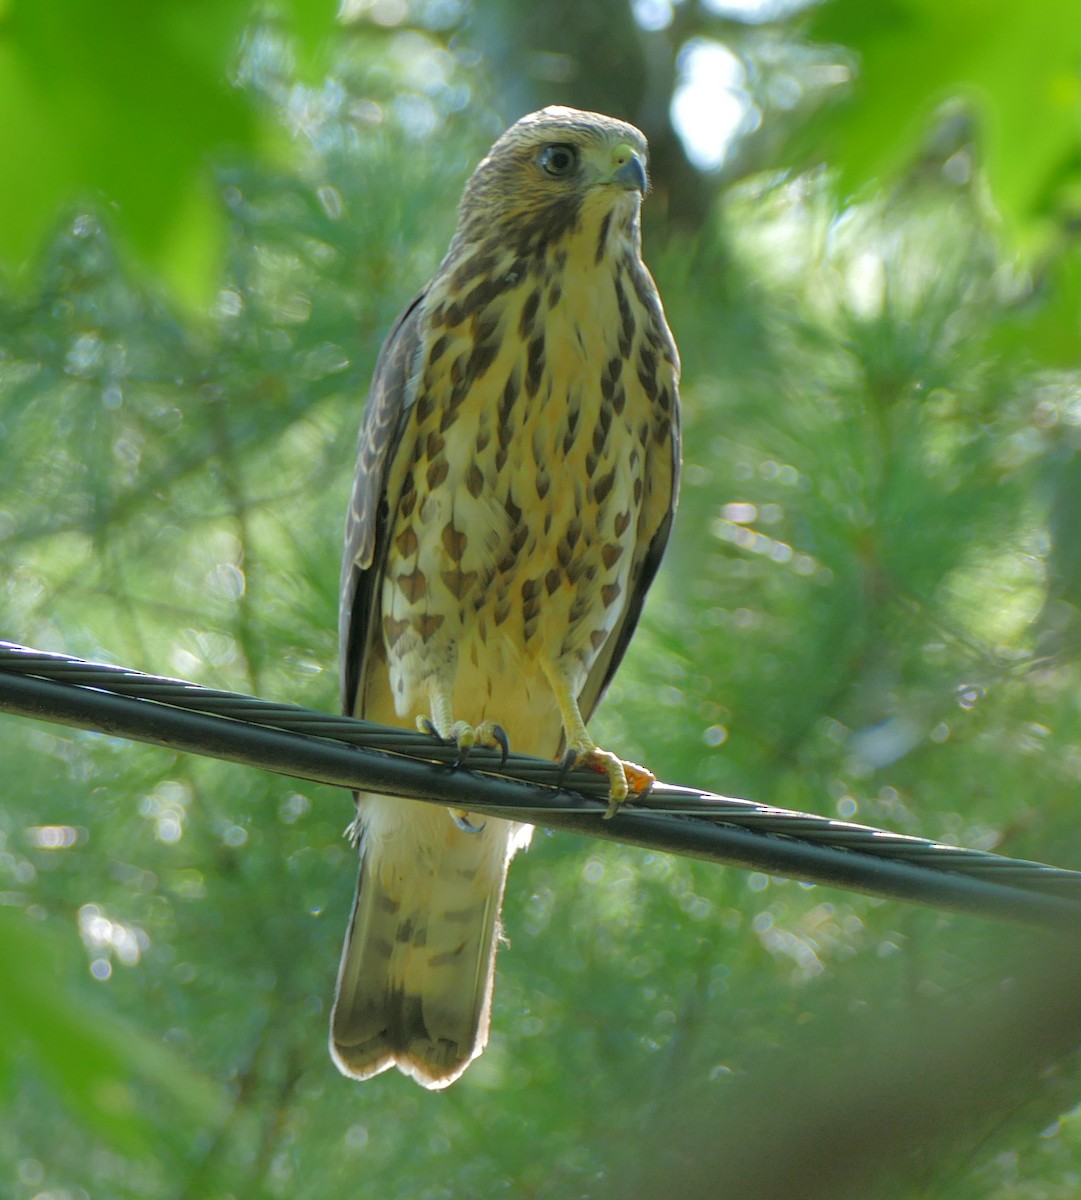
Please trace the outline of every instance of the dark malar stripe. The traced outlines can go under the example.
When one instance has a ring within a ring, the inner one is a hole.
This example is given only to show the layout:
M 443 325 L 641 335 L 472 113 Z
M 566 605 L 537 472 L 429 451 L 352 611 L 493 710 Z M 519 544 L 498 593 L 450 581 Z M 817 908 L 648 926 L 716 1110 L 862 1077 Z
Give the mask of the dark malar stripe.
M 612 217 L 612 210 L 608 211 L 603 219 L 599 233 L 597 245 L 595 253 L 595 264 L 600 264 L 604 256 L 608 238 Z

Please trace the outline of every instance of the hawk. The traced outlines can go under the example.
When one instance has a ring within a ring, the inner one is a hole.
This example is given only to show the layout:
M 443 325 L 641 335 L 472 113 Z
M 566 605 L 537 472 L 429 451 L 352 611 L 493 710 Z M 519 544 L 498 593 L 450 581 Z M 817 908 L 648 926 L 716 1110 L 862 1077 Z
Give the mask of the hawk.
M 432 280 L 399 316 L 379 355 L 360 433 L 357 469 L 347 521 L 340 617 L 345 712 L 384 724 L 416 725 L 460 746 L 510 744 L 521 753 L 585 762 L 608 774 L 614 804 L 653 778 L 596 746 L 585 726 L 626 650 L 668 537 L 675 506 L 679 466 L 678 355 L 653 281 L 640 256 L 639 212 L 647 186 L 645 138 L 636 128 L 604 115 L 553 106 L 520 119 L 497 140 L 466 185 L 451 246 Z M 360 874 L 331 1017 L 331 1057 L 344 1074 L 363 1080 L 394 1066 L 427 1088 L 443 1088 L 459 1076 L 487 1043 L 499 914 L 510 859 L 529 842 L 532 827 L 391 797 L 361 793 L 352 832 L 359 846 Z

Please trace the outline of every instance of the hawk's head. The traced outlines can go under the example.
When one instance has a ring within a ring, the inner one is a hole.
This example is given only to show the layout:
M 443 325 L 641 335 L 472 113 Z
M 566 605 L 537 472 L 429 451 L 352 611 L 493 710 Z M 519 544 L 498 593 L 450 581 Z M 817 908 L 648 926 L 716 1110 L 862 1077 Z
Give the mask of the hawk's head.
M 513 241 L 523 256 L 544 251 L 548 246 L 580 231 L 595 240 L 597 230 L 608 225 L 624 229 L 629 237 L 636 240 L 639 205 L 648 186 L 646 138 L 636 127 L 604 115 L 563 107 L 549 107 L 521 118 L 496 141 L 469 181 L 461 203 L 458 240 L 474 244 L 495 236 Z

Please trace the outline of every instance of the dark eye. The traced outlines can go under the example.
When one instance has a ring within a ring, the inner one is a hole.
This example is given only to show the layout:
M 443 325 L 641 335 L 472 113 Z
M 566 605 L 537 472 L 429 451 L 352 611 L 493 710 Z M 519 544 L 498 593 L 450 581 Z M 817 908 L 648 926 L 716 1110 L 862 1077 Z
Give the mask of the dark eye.
M 570 176 L 574 171 L 578 163 L 578 149 L 572 145 L 563 143 L 546 145 L 541 151 L 539 157 L 539 163 L 542 169 L 549 175 L 555 178 L 564 178 Z

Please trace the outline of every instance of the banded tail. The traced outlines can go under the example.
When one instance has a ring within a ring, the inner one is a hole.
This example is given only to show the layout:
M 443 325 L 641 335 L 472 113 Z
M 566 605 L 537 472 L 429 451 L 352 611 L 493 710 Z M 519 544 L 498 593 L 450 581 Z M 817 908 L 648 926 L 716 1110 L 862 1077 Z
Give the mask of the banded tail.
M 439 1089 L 451 1084 L 482 1051 L 488 1040 L 495 954 L 500 931 L 499 915 L 510 858 L 530 839 L 530 827 L 490 818 L 476 833 L 460 829 L 445 808 L 381 796 L 363 796 L 359 804 L 360 870 L 351 920 L 342 955 L 331 1022 L 330 1054 L 343 1074 L 365 1080 L 393 1066 L 428 1089 Z

